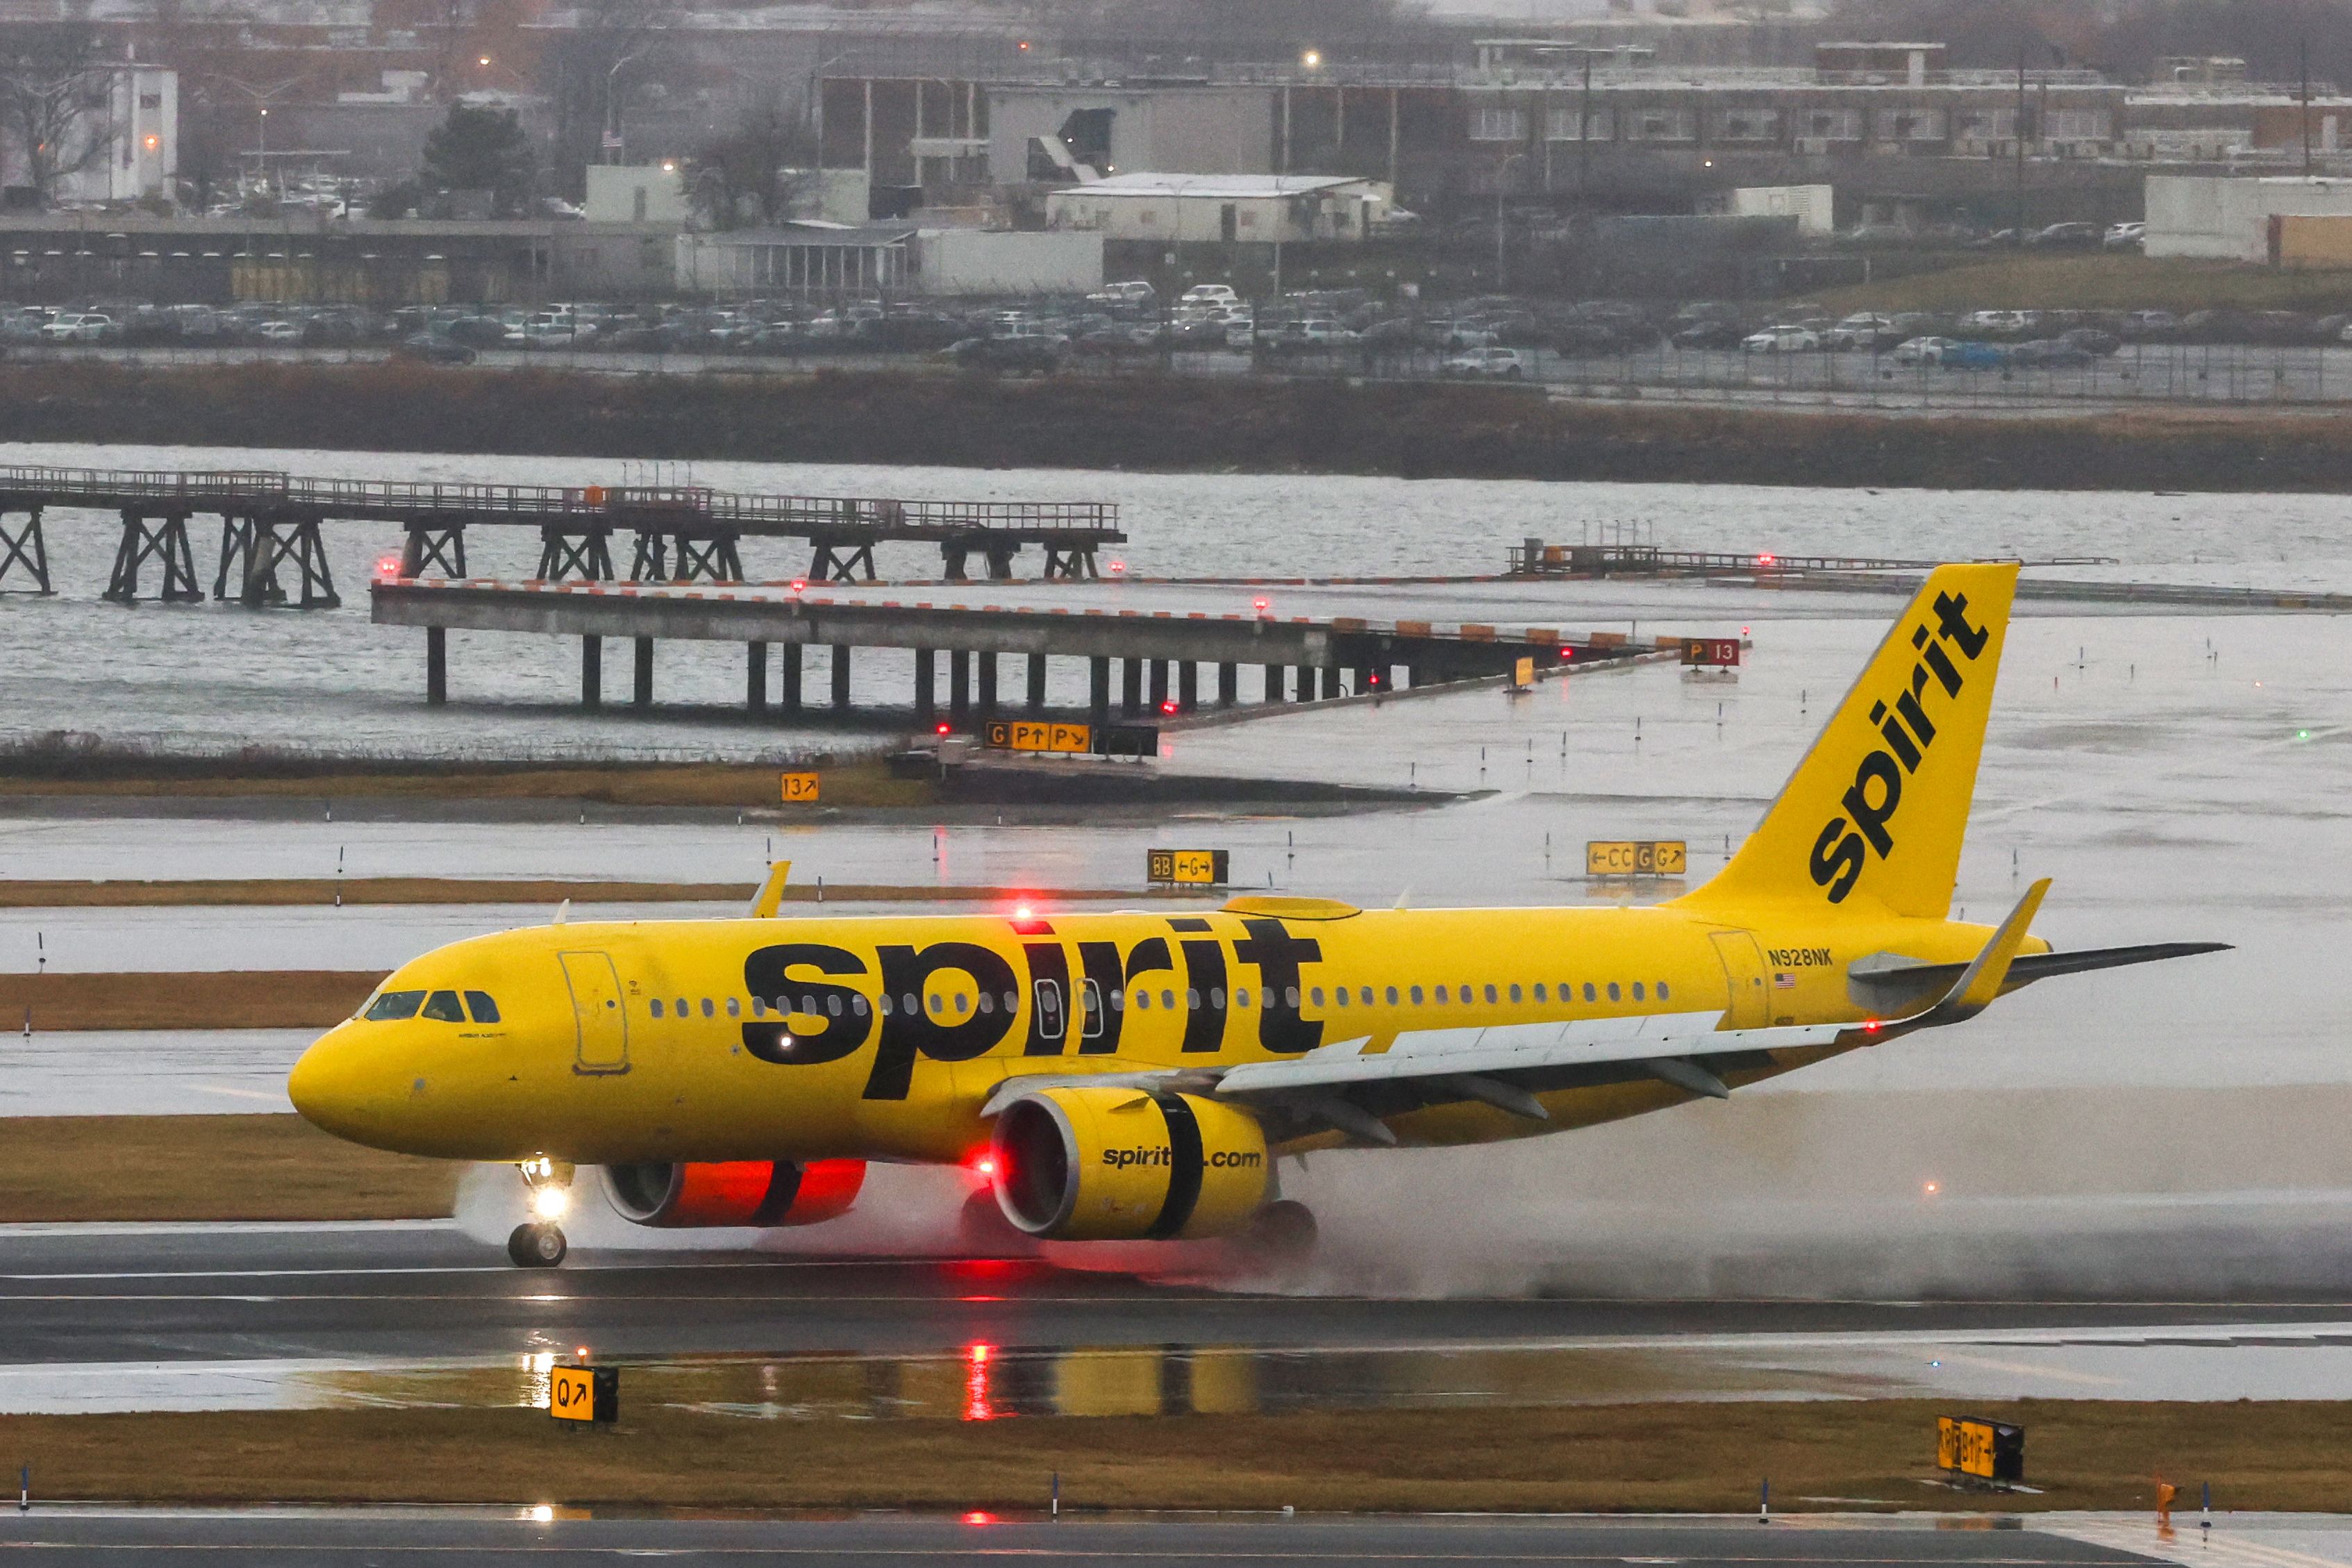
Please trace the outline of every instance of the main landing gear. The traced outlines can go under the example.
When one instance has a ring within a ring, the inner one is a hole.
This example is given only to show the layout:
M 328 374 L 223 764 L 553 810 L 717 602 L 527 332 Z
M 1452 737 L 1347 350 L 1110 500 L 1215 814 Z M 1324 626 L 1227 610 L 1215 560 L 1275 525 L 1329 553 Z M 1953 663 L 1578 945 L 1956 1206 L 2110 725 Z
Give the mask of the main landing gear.
M 551 1268 L 562 1264 L 568 1252 L 568 1243 L 559 1222 L 570 1207 L 570 1185 L 574 1167 L 541 1156 L 518 1164 L 527 1189 L 530 1207 L 535 1218 L 514 1228 L 506 1245 L 510 1260 L 519 1268 Z

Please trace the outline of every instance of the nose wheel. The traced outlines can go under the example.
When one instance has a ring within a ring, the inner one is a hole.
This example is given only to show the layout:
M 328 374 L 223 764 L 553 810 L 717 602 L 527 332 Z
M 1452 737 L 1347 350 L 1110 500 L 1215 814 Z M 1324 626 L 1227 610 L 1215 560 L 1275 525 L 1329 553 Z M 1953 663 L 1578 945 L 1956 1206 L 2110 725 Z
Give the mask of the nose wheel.
M 536 1222 L 518 1226 L 509 1236 L 507 1247 L 511 1261 L 519 1267 L 529 1268 L 554 1268 L 562 1262 L 568 1251 L 568 1243 L 560 1226 L 551 1222 Z
M 532 1220 L 518 1226 L 509 1235 L 507 1249 L 511 1261 L 520 1268 L 548 1268 L 561 1265 L 568 1252 L 568 1242 L 558 1221 L 570 1206 L 570 1186 L 573 1167 L 541 1156 L 520 1163 L 518 1167 L 525 1184 Z

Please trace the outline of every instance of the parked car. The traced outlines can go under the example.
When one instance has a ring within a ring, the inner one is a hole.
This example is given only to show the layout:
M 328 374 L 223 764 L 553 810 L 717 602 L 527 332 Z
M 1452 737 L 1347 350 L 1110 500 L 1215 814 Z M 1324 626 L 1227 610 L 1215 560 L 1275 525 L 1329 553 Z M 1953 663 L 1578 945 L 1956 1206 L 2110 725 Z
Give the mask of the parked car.
M 1745 328 L 1737 321 L 1728 320 L 1697 321 L 1673 332 L 1670 342 L 1675 348 L 1693 350 L 1727 350 L 1738 348 L 1747 335 Z
M 2082 349 L 2091 355 L 2100 357 L 2111 356 L 2119 351 L 2122 340 L 2115 334 L 2101 329 L 2084 327 L 2072 329 L 2060 334 L 2060 340 Z
M 1822 344 L 1820 336 L 1809 329 L 1792 326 L 1768 327 L 1741 340 L 1740 347 L 1744 353 L 1788 353 L 1818 351 Z
M 2172 312 L 2160 310 L 2142 310 L 2130 312 L 2122 322 L 2124 337 L 2138 339 L 2167 337 L 2177 331 L 2180 324 L 2179 318 Z
M 2021 367 L 2050 368 L 2076 367 L 2091 363 L 2095 357 L 2089 350 L 2063 339 L 2032 340 L 2017 345 L 2010 352 L 2010 363 Z
M 2098 224 L 2085 222 L 2063 222 L 2051 225 L 2028 236 L 2024 243 L 2030 247 L 2065 249 L 2093 249 L 2101 247 L 2105 232 Z
M 1895 321 L 1888 316 L 1869 312 L 1858 312 L 1843 318 L 1823 334 L 1824 346 L 1832 350 L 1850 350 L 1874 351 L 1883 345 L 1900 342 Z
M 96 343 L 118 341 L 121 335 L 121 326 L 110 316 L 94 312 L 68 312 L 57 317 L 41 329 L 42 338 L 51 342 L 80 342 Z
M 2144 222 L 2126 222 L 2109 226 L 2103 236 L 2102 246 L 2107 251 L 2136 251 L 2144 248 L 2146 226 Z
M 1232 305 L 1240 303 L 1238 297 L 1232 286 L 1221 284 L 1196 284 L 1187 289 L 1180 298 L 1179 304 L 1198 305 Z
M 1976 369 L 2000 368 L 2009 363 L 2009 353 L 1997 345 L 1975 341 L 1953 340 L 1947 342 L 1937 362 L 1946 368 Z
M 301 345 L 306 340 L 305 323 L 289 320 L 280 319 L 260 322 L 253 333 L 258 342 L 277 345 Z
M 448 337 L 431 333 L 417 333 L 403 339 L 394 347 L 394 358 L 421 363 L 439 364 L 470 364 L 478 358 L 475 350 Z
M 1086 296 L 1089 304 L 1140 306 L 1152 304 L 1157 299 L 1156 290 L 1149 281 L 1138 279 L 1107 284 L 1104 288 Z
M 1441 365 L 1441 373 L 1446 376 L 1482 379 L 1521 380 L 1528 374 L 1528 363 L 1519 350 L 1487 346 L 1446 359 Z

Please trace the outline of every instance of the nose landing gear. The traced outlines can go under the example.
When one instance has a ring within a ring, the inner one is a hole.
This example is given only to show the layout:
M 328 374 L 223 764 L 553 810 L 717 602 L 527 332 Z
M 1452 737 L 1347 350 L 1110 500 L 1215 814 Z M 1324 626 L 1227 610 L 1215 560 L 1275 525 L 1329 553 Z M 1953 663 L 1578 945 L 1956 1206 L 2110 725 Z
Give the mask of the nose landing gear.
M 526 1186 L 530 1211 L 536 1218 L 517 1226 L 508 1239 L 508 1254 L 516 1266 L 528 1268 L 553 1268 L 563 1262 L 569 1245 L 559 1222 L 570 1206 L 570 1184 L 574 1167 L 542 1156 L 520 1163 L 519 1168 Z

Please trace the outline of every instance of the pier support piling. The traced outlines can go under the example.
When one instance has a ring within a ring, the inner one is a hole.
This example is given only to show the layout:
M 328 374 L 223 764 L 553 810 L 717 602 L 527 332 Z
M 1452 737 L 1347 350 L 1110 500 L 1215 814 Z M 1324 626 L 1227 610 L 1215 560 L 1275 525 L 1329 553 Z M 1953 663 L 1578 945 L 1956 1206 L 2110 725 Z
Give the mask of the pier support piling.
M 635 640 L 633 705 L 641 710 L 649 709 L 653 702 L 655 638 L 638 636 Z
M 1336 667 L 1326 667 L 1320 672 L 1321 695 L 1324 700 L 1336 699 L 1343 695 L 1341 677 L 1341 671 Z
M 1180 713 L 1189 714 L 1196 710 L 1199 705 L 1198 674 L 1199 667 L 1194 661 L 1188 659 L 1178 663 L 1178 683 L 1176 699 Z
M 1122 661 L 1120 711 L 1123 717 L 1133 718 L 1140 715 L 1143 706 L 1143 661 L 1129 658 Z
M 163 603 L 194 603 L 204 597 L 194 573 L 187 531 L 188 514 L 181 512 L 152 520 L 131 509 L 121 512 L 123 532 L 105 600 L 127 605 L 140 599 L 140 578 L 143 563 L 153 558 L 163 571 L 163 584 L 157 597 Z
M 1238 665 L 1227 661 L 1218 665 L 1216 706 L 1221 709 L 1231 709 L 1238 705 L 1239 698 Z
M 782 647 L 782 709 L 786 717 L 796 717 L 801 713 L 803 705 L 803 644 L 787 642 Z
M 24 526 L 12 531 L 5 516 L 0 516 L 0 581 L 4 581 L 11 570 L 20 565 L 35 584 L 30 591 L 42 595 L 54 595 L 47 558 L 42 524 L 43 508 L 37 506 L 29 508 Z
M 1268 704 L 1280 704 L 1286 700 L 1286 666 L 1270 664 L 1264 667 L 1264 701 Z
M 1107 725 L 1110 720 L 1111 704 L 1110 659 L 1103 655 L 1088 658 L 1089 676 L 1089 710 L 1090 722 L 1097 727 Z M 1036 679 L 1033 668 L 1033 682 Z
M 1313 667 L 1302 666 L 1296 669 L 1296 700 L 1302 703 L 1313 701 L 1317 695 L 1316 672 Z
M 426 699 L 428 705 L 440 706 L 446 703 L 446 628 L 439 626 L 426 627 Z
M 754 718 L 763 716 L 767 709 L 768 687 L 768 645 L 763 641 L 752 641 L 747 644 L 747 712 Z
M 978 715 L 983 720 L 995 718 L 998 710 L 998 658 L 994 652 L 976 652 L 976 688 L 975 703 Z
M 410 580 L 436 574 L 458 580 L 467 577 L 464 523 L 440 524 L 412 521 L 407 528 L 400 564 L 400 577 Z
M 1169 661 L 1162 659 L 1149 660 L 1149 703 L 1150 711 L 1155 714 L 1162 712 L 1169 699 Z
M 610 526 L 543 525 L 541 530 L 543 546 L 537 572 L 538 580 L 552 582 L 572 580 L 611 581 L 616 577 L 610 554 Z
M 601 659 L 602 636 L 587 635 L 582 637 L 582 701 L 583 708 L 593 710 L 602 707 Z
M 1026 711 L 1033 716 L 1042 714 L 1045 710 L 1047 684 L 1047 656 L 1041 653 L 1033 653 L 1027 656 Z
M 936 706 L 934 650 L 928 648 L 918 648 L 914 650 L 915 667 L 915 710 L 917 720 L 927 726 L 934 721 Z
M 849 645 L 832 645 L 830 674 L 832 706 L 836 714 L 846 715 L 851 710 L 850 686 L 851 669 Z
M 950 722 L 958 728 L 963 727 L 969 720 L 971 705 L 971 655 L 967 649 L 954 649 L 950 654 L 950 690 L 949 711 Z

